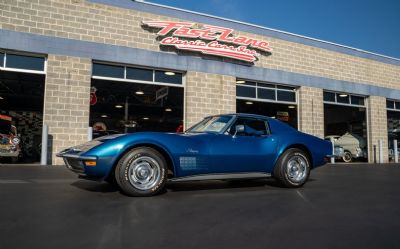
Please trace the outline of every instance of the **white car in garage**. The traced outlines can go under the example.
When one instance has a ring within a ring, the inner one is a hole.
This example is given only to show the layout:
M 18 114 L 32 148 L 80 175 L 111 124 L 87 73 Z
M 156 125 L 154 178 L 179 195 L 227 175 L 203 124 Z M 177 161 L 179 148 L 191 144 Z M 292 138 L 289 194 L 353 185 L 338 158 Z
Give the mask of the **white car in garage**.
M 358 135 L 348 132 L 345 133 L 345 134 L 341 136 L 335 135 L 330 135 L 325 137 L 325 140 L 331 140 L 332 137 L 335 147 L 339 146 L 343 148 L 343 154 L 340 158 L 345 162 L 351 162 L 355 159 L 366 159 L 367 157 L 367 144 L 366 139 Z

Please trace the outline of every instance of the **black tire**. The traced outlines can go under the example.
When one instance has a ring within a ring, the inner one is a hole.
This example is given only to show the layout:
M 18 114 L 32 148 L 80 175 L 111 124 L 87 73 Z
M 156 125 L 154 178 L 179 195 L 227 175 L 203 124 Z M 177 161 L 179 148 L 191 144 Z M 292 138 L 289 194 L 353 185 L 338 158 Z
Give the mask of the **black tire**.
M 292 148 L 285 151 L 280 157 L 274 169 L 273 173 L 274 177 L 282 186 L 290 188 L 295 188 L 300 187 L 304 185 L 308 179 L 310 174 L 310 163 L 309 159 L 304 151 L 296 148 Z M 295 172 L 299 172 L 298 178 L 294 177 Z M 292 170 L 297 167 L 298 171 Z M 290 167 L 291 164 L 294 167 Z
M 163 189 L 167 180 L 167 164 L 165 158 L 155 149 L 147 147 L 139 147 L 131 150 L 124 155 L 119 161 L 115 170 L 115 178 L 122 192 L 129 196 L 138 196 L 142 197 L 155 195 Z M 146 183 L 146 181 L 141 182 L 142 178 L 146 178 L 151 183 Z
M 342 159 L 344 162 L 348 163 L 352 162 L 353 159 L 352 156 L 351 152 L 347 151 L 345 151 L 343 156 Z

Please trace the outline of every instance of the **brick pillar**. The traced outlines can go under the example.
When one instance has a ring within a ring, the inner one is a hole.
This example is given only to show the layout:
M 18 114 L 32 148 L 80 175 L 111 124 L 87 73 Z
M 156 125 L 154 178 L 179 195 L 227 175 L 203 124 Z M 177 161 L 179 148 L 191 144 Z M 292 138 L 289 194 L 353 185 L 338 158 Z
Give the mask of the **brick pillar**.
M 47 72 L 45 86 L 45 90 L 44 113 L 43 122 L 49 126 L 49 163 L 56 164 L 61 164 L 62 160 L 56 158 L 55 154 L 64 149 L 87 141 L 87 130 L 89 122 L 89 102 L 91 78 L 91 60 L 83 58 L 54 55 L 49 55 L 47 63 Z
M 388 140 L 387 121 L 386 98 L 377 96 L 371 96 L 367 99 L 368 123 L 368 141 L 369 149 L 368 158 L 369 162 L 374 162 L 373 146 L 376 145 L 376 160 L 379 161 L 379 145 L 378 141 L 382 139 L 383 149 L 383 158 L 384 162 L 389 162 L 388 151 Z
M 323 90 L 318 88 L 310 87 L 301 86 L 298 93 L 299 113 L 299 130 L 306 133 L 322 138 L 324 137 L 324 117 L 323 94 Z
M 223 75 L 220 75 L 188 71 L 186 77 L 186 85 L 185 89 L 186 93 L 185 101 L 186 105 L 185 114 L 185 129 L 200 121 L 204 116 L 225 113 L 232 113 L 236 111 L 236 84 L 235 77 Z

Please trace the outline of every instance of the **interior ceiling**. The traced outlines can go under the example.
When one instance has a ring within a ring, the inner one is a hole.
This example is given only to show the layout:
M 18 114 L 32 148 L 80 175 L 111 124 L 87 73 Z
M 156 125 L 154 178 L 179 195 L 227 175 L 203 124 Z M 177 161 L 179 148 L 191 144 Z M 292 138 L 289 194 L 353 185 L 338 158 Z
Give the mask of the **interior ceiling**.
M 4 71 L 0 71 L 0 97 L 3 97 L 0 100 L 0 110 L 27 111 L 33 111 L 42 112 L 43 108 L 44 89 L 45 79 L 45 75 L 14 72 Z
M 158 106 L 160 105 L 160 101 L 156 101 L 156 92 L 162 88 L 168 88 L 168 95 L 164 99 L 164 105 L 168 105 L 172 107 L 180 107 L 183 105 L 182 92 L 183 88 L 175 87 L 170 87 L 148 84 L 131 83 L 123 82 L 117 82 L 101 80 L 93 80 L 91 86 L 96 88 L 96 94 L 98 103 L 102 104 L 106 103 L 113 104 L 124 104 L 127 98 L 129 99 L 129 104 L 132 105 L 143 105 L 143 104 L 151 106 L 151 105 Z M 140 95 L 136 94 L 137 91 L 141 91 L 145 94 Z

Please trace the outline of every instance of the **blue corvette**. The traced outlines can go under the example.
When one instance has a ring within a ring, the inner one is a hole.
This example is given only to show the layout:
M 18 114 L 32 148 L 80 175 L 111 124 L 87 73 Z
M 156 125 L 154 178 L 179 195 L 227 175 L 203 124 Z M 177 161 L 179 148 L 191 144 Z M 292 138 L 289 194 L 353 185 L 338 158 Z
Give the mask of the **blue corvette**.
M 131 196 L 150 196 L 158 193 L 163 189 L 167 181 L 214 180 L 249 179 L 254 178 L 275 177 L 284 187 L 299 187 L 305 184 L 312 169 L 325 164 L 328 158 L 332 153 L 332 144 L 316 137 L 302 133 L 277 120 L 263 116 L 248 114 L 226 114 L 207 117 L 183 133 L 173 133 L 141 132 L 129 134 L 112 135 L 98 138 L 87 143 L 64 150 L 57 155 L 63 158 L 69 169 L 79 174 L 81 178 L 100 180 L 105 180 L 109 182 L 116 182 L 124 193 Z

